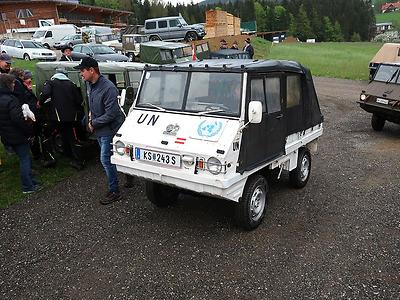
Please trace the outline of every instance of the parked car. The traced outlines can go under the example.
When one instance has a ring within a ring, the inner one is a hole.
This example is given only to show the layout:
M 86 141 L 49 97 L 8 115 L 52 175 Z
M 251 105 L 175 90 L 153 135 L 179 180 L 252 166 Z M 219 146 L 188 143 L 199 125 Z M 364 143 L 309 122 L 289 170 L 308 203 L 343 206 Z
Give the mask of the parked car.
M 136 34 L 126 34 L 122 36 L 122 47 L 121 52 L 129 58 L 129 61 L 135 61 L 136 57 L 140 56 L 140 45 L 144 43 L 149 41 L 148 37 L 146 35 Z
M 44 47 L 40 44 L 31 40 L 26 40 L 8 39 L 3 42 L 0 48 L 2 53 L 6 53 L 13 57 L 22 59 L 26 60 L 30 60 L 34 59 L 50 61 L 55 61 L 57 57 L 55 52 Z
M 267 177 L 274 169 L 278 177 L 283 172 L 288 172 L 291 184 L 296 188 L 302 188 L 307 184 L 311 173 L 311 153 L 317 150 L 317 139 L 323 134 L 323 120 L 310 71 L 296 62 L 270 60 L 262 61 L 228 60 L 206 60 L 163 66 L 145 67 L 138 95 L 125 121 L 113 139 L 113 153 L 111 160 L 116 166 L 118 171 L 146 179 L 146 197 L 155 205 L 160 207 L 172 204 L 181 192 L 188 191 L 235 202 L 235 219 L 247 230 L 256 228 L 263 220 L 269 200 Z
M 361 108 L 372 114 L 371 123 L 372 128 L 376 131 L 381 131 L 384 127 L 386 120 L 400 125 L 400 64 L 391 63 L 393 64 L 383 63 L 379 65 L 373 78 L 366 88 L 361 94 L 358 102 Z
M 32 40 L 42 44 L 45 47 L 49 49 L 51 48 L 68 34 L 76 34 L 80 32 L 80 29 L 74 25 L 70 24 L 65 24 L 61 25 L 57 25 L 42 27 L 37 30 L 32 36 Z
M 66 46 L 72 47 L 78 44 L 82 44 L 83 42 L 81 34 L 71 34 L 65 36 L 58 42 L 54 43 L 54 48 L 59 50 Z
M 188 61 L 193 61 L 193 51 L 191 46 L 187 44 L 182 43 L 159 41 L 151 41 L 141 44 L 140 51 L 140 59 L 142 62 L 156 64 L 167 64 Z M 208 58 L 209 50 L 208 43 L 204 42 L 195 46 L 196 56 L 199 59 L 204 59 Z
M 381 63 L 400 63 L 400 43 L 385 43 L 375 55 L 372 59 L 369 64 L 369 68 L 370 72 L 369 77 L 370 81 L 373 78 L 376 71 Z
M 71 56 L 73 60 L 80 60 L 85 57 L 89 56 L 95 59 L 100 62 L 110 61 L 114 61 L 121 62 L 128 61 L 128 57 L 124 55 L 116 53 L 113 49 L 107 46 L 99 44 L 80 44 L 74 46 Z
M 201 39 L 206 35 L 205 31 L 203 26 L 199 24 L 189 25 L 187 23 L 182 16 L 176 16 L 174 17 L 166 17 L 150 19 L 145 20 L 144 33 L 148 36 L 150 40 L 175 40 L 179 41 L 180 40 L 191 41 Z
M 213 59 L 250 59 L 250 57 L 248 53 L 240 50 L 230 49 L 222 49 L 215 52 L 211 52 L 210 54 L 210 58 Z

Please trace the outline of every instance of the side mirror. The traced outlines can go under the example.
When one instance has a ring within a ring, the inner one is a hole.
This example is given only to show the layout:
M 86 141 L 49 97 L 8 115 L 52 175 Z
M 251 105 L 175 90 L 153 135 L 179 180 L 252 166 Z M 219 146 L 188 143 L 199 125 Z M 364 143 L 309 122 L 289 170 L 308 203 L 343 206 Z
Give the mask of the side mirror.
M 177 24 L 177 27 L 181 28 L 183 26 L 181 24 Z
M 252 101 L 249 103 L 248 112 L 248 117 L 249 123 L 255 123 L 253 124 L 260 123 L 262 120 L 262 103 L 259 101 Z

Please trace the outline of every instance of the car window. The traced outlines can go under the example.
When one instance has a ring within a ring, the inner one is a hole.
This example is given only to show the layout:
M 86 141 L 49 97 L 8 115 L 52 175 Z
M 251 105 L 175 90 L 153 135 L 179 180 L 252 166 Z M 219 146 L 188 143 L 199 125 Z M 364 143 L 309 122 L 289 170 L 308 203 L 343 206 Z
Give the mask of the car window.
M 160 52 L 161 58 L 161 60 L 166 61 L 171 60 L 172 58 L 172 54 L 170 50 L 161 50 Z
M 5 44 L 3 45 L 10 46 L 14 47 L 15 43 L 15 40 L 7 40 L 3 43 Z
M 169 27 L 177 27 L 177 26 L 179 23 L 177 19 L 171 19 L 173 20 L 169 20 Z
M 374 81 L 389 82 L 394 83 L 396 80 L 396 78 L 399 74 L 399 68 L 398 66 L 390 65 L 381 65 L 376 73 L 375 78 L 374 76 Z
M 301 85 L 300 76 L 298 75 L 288 75 L 287 78 L 287 108 L 290 108 L 296 106 L 300 104 L 301 92 Z
M 130 84 L 133 88 L 137 89 L 139 86 L 140 80 L 142 75 L 142 71 L 129 71 L 129 76 Z
M 250 89 L 250 101 L 260 101 L 262 104 L 262 108 L 263 112 L 266 112 L 265 98 L 264 85 L 264 80 L 261 78 L 256 78 L 258 79 L 253 79 L 251 80 Z
M 81 52 L 82 48 L 82 46 L 80 45 L 76 45 L 78 46 L 73 47 L 73 51 L 76 52 Z
M 80 35 L 75 35 L 74 38 L 74 40 L 78 40 L 82 38 L 81 37 Z
M 155 29 L 156 27 L 156 22 L 147 22 L 146 25 L 146 29 Z
M 41 48 L 43 47 L 39 44 L 33 41 L 22 41 L 22 46 L 23 44 L 24 48 Z
M 15 47 L 21 48 L 22 47 L 22 43 L 19 41 L 15 41 Z
M 267 78 L 265 80 L 266 99 L 267 109 L 268 113 L 270 114 L 281 111 L 280 94 L 280 78 L 276 77 Z
M 106 46 L 95 46 L 97 47 L 93 47 L 92 50 L 94 54 L 115 54 L 115 53 L 110 47 Z
M 85 54 L 92 54 L 92 52 L 88 47 L 84 46 L 82 46 L 82 48 L 81 52 Z
M 46 36 L 45 34 L 46 39 L 48 37 L 52 37 L 53 35 L 52 36 L 52 31 L 47 31 Z
M 67 35 L 65 36 L 61 39 L 62 41 L 69 40 L 73 37 L 71 35 Z
M 158 28 L 167 28 L 167 21 L 165 20 L 163 21 L 159 21 L 158 24 Z

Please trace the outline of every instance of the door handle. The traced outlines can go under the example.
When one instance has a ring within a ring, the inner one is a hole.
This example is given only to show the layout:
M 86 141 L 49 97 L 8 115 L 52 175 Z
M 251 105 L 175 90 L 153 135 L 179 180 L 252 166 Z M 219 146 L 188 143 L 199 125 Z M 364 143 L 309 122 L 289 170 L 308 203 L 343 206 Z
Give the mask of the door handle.
M 283 116 L 283 114 L 279 114 L 281 115 L 276 116 L 276 119 L 281 119 Z

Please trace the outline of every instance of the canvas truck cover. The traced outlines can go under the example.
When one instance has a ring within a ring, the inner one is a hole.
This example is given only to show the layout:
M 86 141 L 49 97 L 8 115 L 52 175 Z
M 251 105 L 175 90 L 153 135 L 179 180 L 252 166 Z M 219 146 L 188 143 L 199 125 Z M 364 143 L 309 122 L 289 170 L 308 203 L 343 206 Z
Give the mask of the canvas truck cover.
M 399 54 L 400 48 L 400 43 L 385 43 L 372 59 L 369 63 L 376 63 L 395 62 L 400 62 L 400 58 Z

